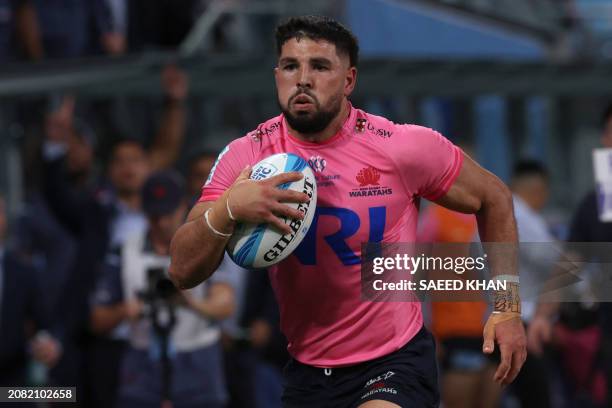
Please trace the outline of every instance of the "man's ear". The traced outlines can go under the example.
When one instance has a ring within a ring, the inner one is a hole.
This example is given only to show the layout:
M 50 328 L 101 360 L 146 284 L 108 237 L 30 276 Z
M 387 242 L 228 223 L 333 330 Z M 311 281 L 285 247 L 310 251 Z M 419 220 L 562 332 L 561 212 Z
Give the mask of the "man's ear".
M 351 67 L 347 70 L 345 78 L 344 94 L 345 96 L 349 96 L 353 91 L 355 87 L 357 78 L 357 68 L 355 67 Z

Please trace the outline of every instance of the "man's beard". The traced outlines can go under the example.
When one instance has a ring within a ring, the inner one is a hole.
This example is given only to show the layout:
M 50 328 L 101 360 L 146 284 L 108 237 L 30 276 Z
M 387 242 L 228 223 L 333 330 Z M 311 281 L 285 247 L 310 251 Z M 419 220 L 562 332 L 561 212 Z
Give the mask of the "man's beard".
M 290 127 L 301 134 L 314 134 L 319 133 L 326 129 L 331 122 L 339 113 L 341 109 L 341 98 L 335 97 L 330 101 L 330 108 L 326 110 L 322 109 L 318 101 L 311 95 L 307 93 L 314 101 L 315 107 L 316 108 L 314 112 L 308 112 L 298 113 L 295 115 L 289 111 L 289 106 L 291 102 L 291 98 L 286 109 L 283 107 L 279 100 L 279 106 L 285 117 Z

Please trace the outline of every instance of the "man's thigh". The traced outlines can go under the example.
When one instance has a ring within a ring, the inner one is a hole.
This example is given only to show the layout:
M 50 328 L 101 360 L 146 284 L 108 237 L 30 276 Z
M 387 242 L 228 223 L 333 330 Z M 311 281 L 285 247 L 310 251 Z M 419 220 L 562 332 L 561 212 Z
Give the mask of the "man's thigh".
M 398 408 L 396 407 L 402 408 L 398 405 L 387 401 L 381 400 L 372 400 L 358 406 L 360 407 L 357 408 Z

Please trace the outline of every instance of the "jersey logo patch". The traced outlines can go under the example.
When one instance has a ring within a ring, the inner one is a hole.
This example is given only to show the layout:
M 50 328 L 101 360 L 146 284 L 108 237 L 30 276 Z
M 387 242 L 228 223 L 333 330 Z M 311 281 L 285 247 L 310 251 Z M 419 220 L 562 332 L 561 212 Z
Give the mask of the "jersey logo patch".
M 325 159 L 320 156 L 316 155 L 318 156 L 311 156 L 309 160 L 308 161 L 309 166 L 316 172 L 319 173 L 324 171 L 326 167 L 327 163 Z
M 369 167 L 361 169 L 356 176 L 356 179 L 359 183 L 361 188 L 370 185 L 378 186 L 380 178 L 381 177 L 379 171 L 375 168 L 369 165 Z
M 356 120 L 355 131 L 363 134 L 366 130 L 370 133 L 379 137 L 386 139 L 391 138 L 393 131 L 375 127 L 372 123 L 368 122 L 368 120 L 364 118 L 357 118 Z
M 364 118 L 357 118 L 356 122 L 355 131 L 362 133 L 365 131 L 366 124 L 367 120 Z
M 349 192 L 349 197 L 364 197 L 383 196 L 392 194 L 393 192 L 391 187 L 380 185 L 381 175 L 379 170 L 371 166 L 369 166 L 360 170 L 355 177 L 356 181 L 359 183 L 359 187 Z

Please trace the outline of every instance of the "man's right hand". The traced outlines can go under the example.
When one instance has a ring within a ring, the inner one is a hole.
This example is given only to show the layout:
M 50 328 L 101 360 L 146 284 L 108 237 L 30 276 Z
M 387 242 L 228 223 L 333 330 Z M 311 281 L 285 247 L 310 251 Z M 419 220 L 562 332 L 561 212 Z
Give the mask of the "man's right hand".
M 290 207 L 285 203 L 306 203 L 311 199 L 304 193 L 291 190 L 282 190 L 277 187 L 286 183 L 298 181 L 304 176 L 298 172 L 290 172 L 281 174 L 259 181 L 249 179 L 252 167 L 248 166 L 244 169 L 231 187 L 222 196 L 212 214 L 215 218 L 213 222 L 218 221 L 214 225 L 225 225 L 229 220 L 229 215 L 226 204 L 237 222 L 258 223 L 269 223 L 286 235 L 292 232 L 290 227 L 282 221 L 281 217 L 287 217 L 295 219 L 302 219 L 305 215 L 296 209 Z M 220 219 L 221 214 L 226 218 Z

